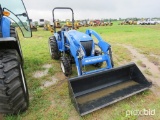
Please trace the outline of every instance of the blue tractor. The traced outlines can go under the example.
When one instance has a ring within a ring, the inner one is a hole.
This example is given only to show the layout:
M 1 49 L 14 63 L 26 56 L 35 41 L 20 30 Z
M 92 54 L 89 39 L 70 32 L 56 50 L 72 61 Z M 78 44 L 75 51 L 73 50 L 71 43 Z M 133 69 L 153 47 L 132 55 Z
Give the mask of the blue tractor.
M 111 69 L 113 67 L 112 54 L 111 50 L 111 46 L 100 37 L 95 31 L 89 29 L 85 31 L 87 32 L 85 33 L 79 32 L 75 30 L 74 29 L 74 13 L 72 9 L 70 8 L 64 8 L 58 7 L 53 10 L 53 17 L 54 19 L 54 10 L 57 9 L 70 9 L 72 12 L 72 30 L 69 30 L 69 28 L 64 26 L 61 30 L 61 31 L 56 32 L 56 28 L 54 25 L 54 30 L 55 32 L 53 37 L 52 35 L 49 39 L 50 53 L 52 58 L 55 59 L 60 59 L 61 61 L 61 67 L 63 72 L 66 76 L 71 75 L 72 71 L 72 63 L 75 63 L 76 65 L 78 76 L 84 75 L 86 74 L 95 73 L 95 72 L 107 69 Z M 93 65 L 97 67 L 101 67 L 104 61 L 107 63 L 105 68 L 100 69 L 87 72 L 82 71 L 82 67 L 88 65 Z M 90 36 L 94 36 L 97 38 L 98 42 L 97 44 L 94 42 L 92 37 Z M 96 46 L 100 49 L 95 49 L 95 47 Z M 55 23 L 55 21 L 53 18 L 54 21 Z
M 29 20 L 26 9 L 22 0 L 2 0 L 0 3 L 0 113 L 5 114 L 17 114 L 24 111 L 28 108 L 29 102 L 29 98 L 27 85 L 24 73 L 23 66 L 23 57 L 19 39 L 16 29 L 16 27 L 19 27 L 22 32 L 24 37 L 31 37 L 32 33 L 30 29 L 30 25 Z
M 69 91 L 71 99 L 73 102 L 76 109 L 82 116 L 96 110 L 114 103 L 125 98 L 148 89 L 151 85 L 144 76 L 135 64 L 133 63 L 115 68 L 113 63 L 112 56 L 111 45 L 102 39 L 99 34 L 94 31 L 89 29 L 84 33 L 74 30 L 74 13 L 72 9 L 67 7 L 57 7 L 53 9 L 53 21 L 55 25 L 55 20 L 54 13 L 56 9 L 68 9 L 72 11 L 72 30 L 64 26 L 58 31 L 56 31 L 56 27 L 54 25 L 54 35 L 49 38 L 49 47 L 51 58 L 56 60 L 60 60 L 60 65 L 63 73 L 67 76 L 72 75 L 72 64 L 76 63 L 75 64 L 77 69 L 77 77 L 69 78 L 68 83 Z M 89 71 L 84 71 L 84 67 L 88 65 L 92 65 L 98 67 L 98 69 Z M 102 64 L 104 61 L 106 64 L 103 68 Z M 96 38 L 97 44 L 92 37 Z

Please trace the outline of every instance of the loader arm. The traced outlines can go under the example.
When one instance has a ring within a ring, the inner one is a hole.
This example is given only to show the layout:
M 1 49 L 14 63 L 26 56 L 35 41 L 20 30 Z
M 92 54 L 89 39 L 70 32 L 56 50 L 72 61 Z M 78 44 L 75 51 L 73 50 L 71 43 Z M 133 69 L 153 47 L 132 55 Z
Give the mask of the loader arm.
M 101 48 L 104 53 L 103 55 L 95 56 L 91 56 L 85 57 L 84 52 L 85 52 L 83 47 L 80 41 L 80 39 L 81 39 L 83 38 L 76 37 L 74 36 L 79 36 L 79 33 L 78 33 L 74 31 L 64 31 L 64 37 L 61 37 L 63 38 L 66 37 L 69 43 L 68 47 L 69 45 L 70 47 L 70 51 L 75 60 L 76 65 L 77 69 L 78 76 L 86 74 L 96 73 L 94 72 L 102 71 L 106 69 L 110 69 L 112 68 L 110 56 L 108 55 L 108 51 L 110 47 L 110 45 L 102 40 L 102 38 L 95 32 L 91 30 L 88 30 L 88 34 L 90 35 L 93 34 L 97 38 L 99 42 L 98 44 L 99 44 Z M 87 72 L 83 72 L 82 70 L 82 66 L 90 65 L 102 62 L 106 61 L 104 62 L 106 62 L 106 67 L 100 69 L 94 70 Z M 65 43 L 66 44 L 63 39 L 62 40 L 62 49 L 63 47 L 64 46 L 65 47 Z M 77 35 L 73 35 L 74 32 Z M 64 50 L 66 49 L 64 48 Z
M 97 39 L 99 41 L 98 44 L 102 51 L 103 51 L 106 55 L 108 51 L 111 46 L 106 42 L 102 39 L 98 33 L 92 30 L 86 30 L 86 34 L 90 35 L 88 36 L 94 35 Z
M 54 32 L 56 32 L 56 28 L 55 23 L 56 25 L 55 21 L 56 23 L 55 18 L 55 13 L 54 13 L 56 9 L 66 9 L 71 10 L 72 14 L 72 29 L 74 29 L 74 13 L 72 8 L 66 7 L 55 7 L 52 12 L 53 16 L 54 30 Z
M 80 43 L 72 38 L 68 33 L 66 30 L 64 33 L 64 35 L 67 39 L 70 45 L 69 44 L 70 48 L 70 51 L 72 55 L 74 58 L 76 65 L 78 76 L 82 75 L 81 67 L 79 55 L 80 50 L 81 46 L 80 48 Z

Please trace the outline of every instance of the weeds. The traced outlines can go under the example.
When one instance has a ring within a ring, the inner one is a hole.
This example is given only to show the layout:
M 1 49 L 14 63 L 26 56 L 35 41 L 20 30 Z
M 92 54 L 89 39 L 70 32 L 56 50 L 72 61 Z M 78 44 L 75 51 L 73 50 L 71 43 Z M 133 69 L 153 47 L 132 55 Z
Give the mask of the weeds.
M 152 74 L 147 68 L 146 70 L 145 68 L 144 73 L 150 76 L 152 76 Z

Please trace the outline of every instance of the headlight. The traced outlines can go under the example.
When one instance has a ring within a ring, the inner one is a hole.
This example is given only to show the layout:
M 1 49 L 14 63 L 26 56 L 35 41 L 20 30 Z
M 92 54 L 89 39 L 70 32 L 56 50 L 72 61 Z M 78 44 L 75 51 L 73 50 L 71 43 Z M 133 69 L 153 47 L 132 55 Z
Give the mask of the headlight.
M 80 46 L 79 53 L 79 57 L 81 57 L 85 56 L 85 54 L 82 48 Z
M 95 53 L 95 49 L 92 50 L 92 55 L 96 54 Z

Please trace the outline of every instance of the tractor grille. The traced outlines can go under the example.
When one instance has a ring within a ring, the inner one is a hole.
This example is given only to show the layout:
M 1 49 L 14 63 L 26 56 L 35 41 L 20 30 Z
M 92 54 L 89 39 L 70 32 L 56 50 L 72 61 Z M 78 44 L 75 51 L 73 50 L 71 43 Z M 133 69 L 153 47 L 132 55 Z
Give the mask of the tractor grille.
M 92 40 L 90 41 L 81 41 L 81 43 L 86 53 L 86 56 L 90 56 L 92 51 L 92 47 L 93 41 Z

